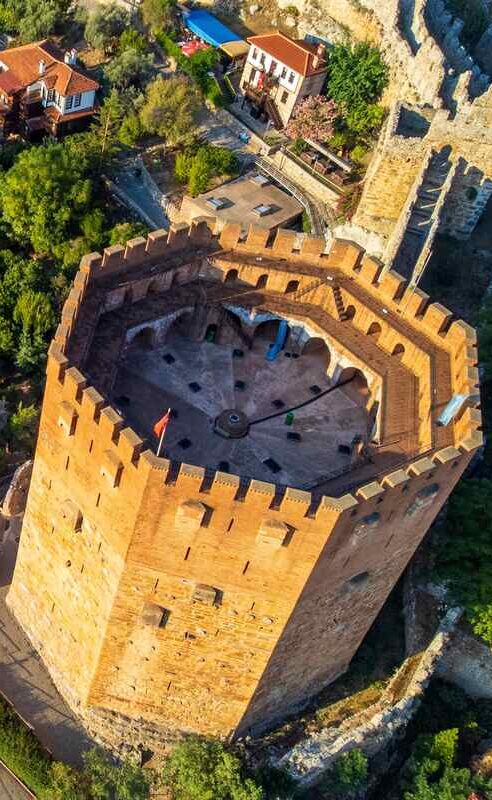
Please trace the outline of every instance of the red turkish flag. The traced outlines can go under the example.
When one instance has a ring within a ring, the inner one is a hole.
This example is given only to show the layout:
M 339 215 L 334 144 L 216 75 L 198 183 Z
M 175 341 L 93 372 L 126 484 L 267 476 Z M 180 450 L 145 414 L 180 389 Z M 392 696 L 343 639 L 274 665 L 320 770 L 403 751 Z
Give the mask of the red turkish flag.
M 165 415 L 154 424 L 153 429 L 154 432 L 157 437 L 161 437 L 161 436 L 165 431 L 167 426 L 170 419 L 171 409 L 168 409 Z

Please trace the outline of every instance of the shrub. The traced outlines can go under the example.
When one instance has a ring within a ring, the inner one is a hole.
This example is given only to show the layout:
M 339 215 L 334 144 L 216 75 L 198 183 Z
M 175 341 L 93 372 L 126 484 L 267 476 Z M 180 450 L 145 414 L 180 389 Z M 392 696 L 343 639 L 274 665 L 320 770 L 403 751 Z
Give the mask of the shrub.
M 206 144 L 201 146 L 196 150 L 191 149 L 178 154 L 175 163 L 175 175 L 180 182 L 188 181 L 188 192 L 193 196 L 205 192 L 212 177 L 226 175 L 234 175 L 238 169 L 238 162 L 234 153 L 226 148 L 222 148 Z
M 445 534 L 438 555 L 436 569 L 439 576 L 446 581 L 454 598 L 465 607 L 467 617 L 475 633 L 485 639 L 488 643 L 492 643 L 492 540 L 490 534 L 492 527 L 492 481 L 487 479 L 469 479 L 461 482 L 450 497 L 445 522 Z
M 206 740 L 191 736 L 176 747 L 169 757 L 162 773 L 163 782 L 170 789 L 172 800 L 264 800 L 263 788 L 251 778 L 245 776 L 243 768 L 239 758 L 227 749 L 220 741 Z
M 351 793 L 359 792 L 367 783 L 368 773 L 368 760 L 364 753 L 358 749 L 352 749 L 339 757 L 336 761 L 333 769 L 323 783 L 325 787 L 335 793 L 336 797 L 344 798 Z

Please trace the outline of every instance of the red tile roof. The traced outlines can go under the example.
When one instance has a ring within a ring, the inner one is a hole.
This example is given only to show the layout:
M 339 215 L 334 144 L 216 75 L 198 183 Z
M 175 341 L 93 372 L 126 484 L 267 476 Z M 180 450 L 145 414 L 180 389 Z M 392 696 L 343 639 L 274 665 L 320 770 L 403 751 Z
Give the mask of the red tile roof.
M 248 37 L 247 42 L 266 52 L 274 58 L 296 72 L 306 77 L 326 70 L 326 62 L 322 59 L 316 60 L 318 46 L 301 40 L 295 40 L 278 31 L 273 33 Z
M 0 62 L 6 66 L 7 70 L 0 74 L 0 78 L 5 78 L 8 74 L 13 82 L 17 81 L 17 87 L 10 91 L 17 91 L 41 79 L 45 81 L 48 88 L 56 89 L 62 96 L 70 96 L 81 92 L 99 89 L 99 84 L 84 74 L 76 67 L 64 63 L 64 52 L 51 42 L 47 40 L 5 50 L 0 52 Z M 42 60 L 45 65 L 45 72 L 41 77 L 38 68 Z

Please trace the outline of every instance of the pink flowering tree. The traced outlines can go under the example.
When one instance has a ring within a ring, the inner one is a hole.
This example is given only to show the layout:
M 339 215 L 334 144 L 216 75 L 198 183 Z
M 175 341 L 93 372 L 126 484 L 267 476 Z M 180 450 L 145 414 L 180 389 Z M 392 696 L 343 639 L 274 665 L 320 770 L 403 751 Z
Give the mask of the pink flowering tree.
M 309 96 L 302 101 L 296 108 L 292 118 L 287 127 L 286 131 L 289 136 L 295 139 L 310 139 L 317 142 L 322 142 L 327 140 L 333 135 L 334 129 L 334 123 L 338 115 L 338 109 L 335 102 L 321 95 Z

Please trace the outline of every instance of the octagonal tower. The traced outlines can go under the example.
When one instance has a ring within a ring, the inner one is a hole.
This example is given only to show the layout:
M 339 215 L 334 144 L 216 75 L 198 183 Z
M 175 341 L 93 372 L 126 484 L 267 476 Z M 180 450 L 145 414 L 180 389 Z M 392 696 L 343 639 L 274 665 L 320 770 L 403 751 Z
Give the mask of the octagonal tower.
M 156 730 L 161 741 L 189 731 L 218 736 L 254 734 L 274 725 L 342 674 L 421 540 L 481 442 L 475 332 L 419 290 L 410 291 L 398 273 L 386 271 L 351 242 L 335 241 L 328 253 L 323 240 L 280 230 L 272 244 L 266 231 L 253 227 L 244 239 L 239 226 L 229 225 L 215 238 L 213 219 L 197 219 L 190 229 L 180 225 L 83 258 L 48 356 L 47 379 L 33 473 L 14 578 L 7 601 L 70 705 L 94 727 L 109 715 L 115 739 L 118 721 Z M 173 410 L 160 458 L 152 428 L 169 406 Z M 445 420 L 442 413 L 455 396 L 455 411 Z

